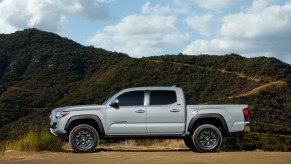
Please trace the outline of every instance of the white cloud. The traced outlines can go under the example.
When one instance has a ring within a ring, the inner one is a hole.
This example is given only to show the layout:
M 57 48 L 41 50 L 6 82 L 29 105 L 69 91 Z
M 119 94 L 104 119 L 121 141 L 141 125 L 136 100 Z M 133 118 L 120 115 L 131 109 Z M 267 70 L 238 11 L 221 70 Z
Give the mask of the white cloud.
M 200 15 L 198 15 L 188 16 L 184 21 L 186 24 L 196 30 L 202 35 L 206 36 L 210 36 L 211 32 L 210 33 L 209 25 L 213 18 L 213 15 L 209 13 L 208 14 Z
M 267 0 L 258 0 L 254 1 L 252 5 L 249 9 L 248 12 L 253 12 L 251 13 L 258 12 L 259 12 L 264 9 L 268 7 L 269 3 L 269 1 Z
M 166 48 L 172 46 L 179 45 L 189 38 L 189 34 L 185 33 L 183 34 L 179 32 L 175 25 L 176 18 L 172 16 L 150 15 L 146 16 L 142 15 L 131 15 L 122 19 L 120 23 L 106 27 L 100 31 L 94 36 L 88 39 L 88 42 L 97 46 L 108 49 L 127 53 L 132 56 L 137 57 L 152 55 L 157 55 L 161 52 Z
M 5 20 L 0 19 L 0 33 L 11 33 L 17 30 L 18 29 L 8 24 L 6 23 L 8 22 L 3 21 Z
M 286 37 L 290 39 L 291 35 L 290 30 L 291 32 L 291 4 L 287 4 L 283 6 L 274 5 L 268 7 L 258 12 L 242 12 L 225 17 L 221 29 L 221 35 L 224 36 L 239 38 L 256 39 L 256 40 L 261 39 L 271 39 L 271 37 L 278 38 Z
M 183 53 L 188 54 L 213 54 L 238 53 L 248 57 L 255 56 L 273 56 L 283 60 L 291 60 L 291 49 L 290 45 L 291 39 L 291 4 L 279 5 L 266 6 L 262 1 L 254 1 L 252 6 L 244 12 L 241 12 L 224 17 L 218 36 L 210 40 L 195 40 L 184 49 Z
M 80 15 L 87 19 L 94 20 L 106 19 L 109 18 L 109 13 L 107 5 L 107 1 L 109 0 L 74 0 L 78 3 L 75 3 L 81 6 L 81 10 L 77 11 L 77 13 L 82 14 Z M 69 0 L 70 3 L 73 0 Z
M 77 14 L 87 19 L 94 20 L 103 19 L 108 18 L 108 10 L 106 5 L 106 1 L 102 0 L 88 0 L 84 1 L 80 0 L 60 0 L 56 1 L 48 0 L 4 0 L 0 2 L 0 33 L 9 33 L 14 31 L 18 29 L 29 28 L 35 27 L 40 29 L 49 31 L 58 32 L 62 27 L 66 21 L 67 15 Z
M 148 1 L 141 7 L 142 11 L 140 11 L 144 14 L 156 14 L 160 15 L 171 14 L 171 15 L 178 14 L 185 14 L 189 13 L 189 9 L 185 4 L 181 3 L 175 3 L 175 1 L 173 5 L 162 5 L 158 4 L 152 5 L 152 3 Z
M 230 7 L 230 6 L 241 2 L 243 0 L 191 0 L 194 2 L 200 6 L 200 7 L 205 8 L 209 10 L 220 10 L 224 8 Z
M 171 10 L 169 6 L 162 6 L 158 4 L 157 4 L 154 6 L 153 7 L 149 1 L 145 3 L 142 7 L 142 13 L 145 14 L 166 14 L 170 12 Z

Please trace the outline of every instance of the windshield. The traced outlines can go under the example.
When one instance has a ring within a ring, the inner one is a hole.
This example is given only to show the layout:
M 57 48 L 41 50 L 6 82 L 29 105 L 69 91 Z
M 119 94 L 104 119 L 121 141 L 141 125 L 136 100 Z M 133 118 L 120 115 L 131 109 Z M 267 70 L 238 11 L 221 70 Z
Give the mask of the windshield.
M 102 105 L 106 105 L 107 103 L 110 99 L 111 98 L 107 99 L 104 103 L 103 101 Z
M 112 98 L 113 96 L 114 98 L 115 93 L 114 95 L 109 98 L 104 102 L 103 101 L 102 105 L 107 105 L 107 104 Z

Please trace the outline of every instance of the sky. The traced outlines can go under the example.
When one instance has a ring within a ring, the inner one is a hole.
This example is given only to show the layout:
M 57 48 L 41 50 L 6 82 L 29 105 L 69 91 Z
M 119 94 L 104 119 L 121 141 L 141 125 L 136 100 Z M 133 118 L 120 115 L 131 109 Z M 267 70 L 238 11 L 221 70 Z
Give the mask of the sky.
M 0 33 L 8 34 L 20 30 L 28 28 L 35 28 L 46 31 L 55 33 L 73 40 L 83 45 L 88 46 L 92 45 L 97 48 L 126 53 L 132 57 L 155 56 L 169 54 L 177 54 L 181 53 L 189 55 L 209 54 L 214 55 L 222 55 L 231 53 L 235 53 L 247 57 L 256 57 L 260 56 L 275 57 L 286 63 L 291 64 L 291 0 L 0 0 Z

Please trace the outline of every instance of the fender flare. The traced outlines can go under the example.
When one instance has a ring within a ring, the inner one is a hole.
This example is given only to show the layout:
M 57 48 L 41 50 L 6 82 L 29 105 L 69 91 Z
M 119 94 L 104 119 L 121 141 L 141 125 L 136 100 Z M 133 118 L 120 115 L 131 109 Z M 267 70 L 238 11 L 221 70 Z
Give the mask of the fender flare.
M 199 114 L 193 117 L 190 122 L 187 130 L 189 132 L 191 132 L 191 130 L 193 126 L 198 120 L 207 118 L 208 119 L 214 118 L 220 120 L 221 123 L 223 127 L 223 134 L 226 135 L 229 133 L 228 127 L 224 118 L 222 115 L 215 113 L 210 113 L 208 114 Z
M 76 120 L 89 120 L 87 119 L 94 120 L 97 124 L 101 134 L 104 135 L 105 133 L 103 125 L 99 117 L 95 115 L 85 114 L 83 115 L 76 115 L 69 118 L 66 124 L 64 129 L 67 131 L 71 123 Z

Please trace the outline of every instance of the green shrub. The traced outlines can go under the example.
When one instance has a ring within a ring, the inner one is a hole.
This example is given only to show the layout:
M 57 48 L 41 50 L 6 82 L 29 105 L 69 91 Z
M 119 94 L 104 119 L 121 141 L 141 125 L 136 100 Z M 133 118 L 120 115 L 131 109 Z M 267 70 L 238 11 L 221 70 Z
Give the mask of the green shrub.
M 19 149 L 21 151 L 61 151 L 62 149 L 62 143 L 59 139 L 55 137 L 50 135 L 47 131 L 47 129 L 42 129 L 38 131 L 38 130 L 28 132 L 23 138 L 18 141 Z
M 243 137 L 238 138 L 230 137 L 224 138 L 221 149 L 224 151 L 252 151 L 258 149 L 266 151 L 290 151 L 290 147 L 291 139 L 287 136 L 281 136 L 272 134 L 252 133 L 251 134 L 247 134 Z

